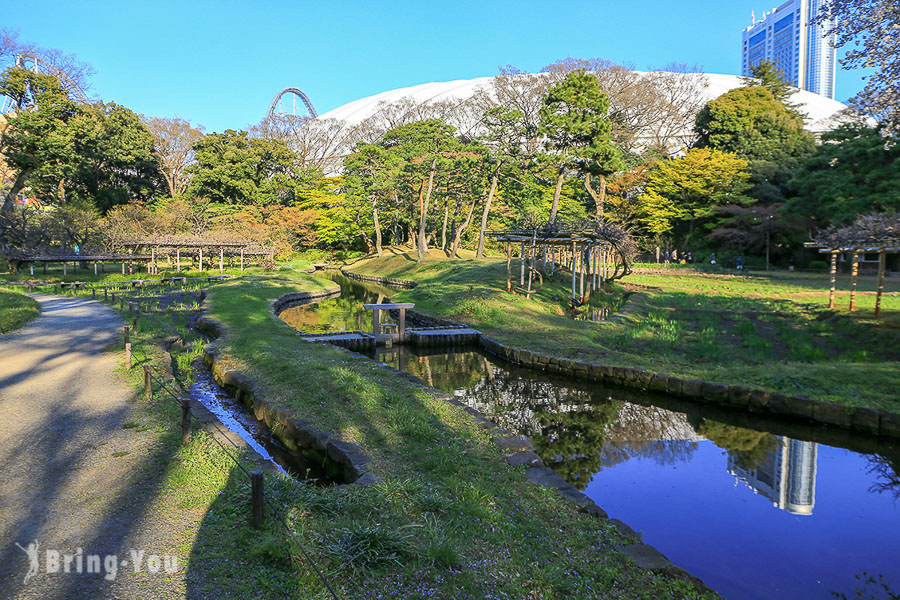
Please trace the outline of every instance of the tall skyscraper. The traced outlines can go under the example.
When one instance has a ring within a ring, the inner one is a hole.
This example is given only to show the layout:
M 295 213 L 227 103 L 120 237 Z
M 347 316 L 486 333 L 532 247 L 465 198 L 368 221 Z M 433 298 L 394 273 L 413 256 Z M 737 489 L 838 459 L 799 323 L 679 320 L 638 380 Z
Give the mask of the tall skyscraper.
M 762 20 L 756 21 L 742 32 L 742 74 L 748 77 L 752 66 L 762 60 L 767 60 L 775 64 L 783 73 L 787 81 L 796 87 L 833 99 L 835 91 L 836 53 L 833 45 L 834 34 L 826 35 L 827 26 L 812 24 L 820 8 L 827 0 L 789 0 L 780 6 L 762 15 Z

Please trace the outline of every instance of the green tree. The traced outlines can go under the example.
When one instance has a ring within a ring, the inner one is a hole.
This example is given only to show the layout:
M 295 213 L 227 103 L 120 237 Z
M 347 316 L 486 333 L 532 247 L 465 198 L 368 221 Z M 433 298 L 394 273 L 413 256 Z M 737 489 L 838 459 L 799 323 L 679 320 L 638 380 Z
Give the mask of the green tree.
M 487 149 L 485 159 L 489 162 L 490 178 L 490 188 L 483 208 L 476 254 L 477 259 L 483 257 L 486 230 L 491 209 L 503 171 L 511 166 L 516 167 L 523 155 L 528 133 L 524 115 L 521 111 L 501 106 L 488 109 L 483 117 L 487 132 L 482 139 Z
M 299 187 L 299 182 L 294 176 L 295 157 L 283 141 L 261 138 L 252 138 L 244 131 L 227 130 L 223 133 L 213 133 L 205 135 L 194 144 L 195 163 L 186 170 L 191 179 L 187 194 L 197 197 L 205 197 L 217 203 L 266 205 L 273 204 L 290 204 L 295 200 Z
M 784 202 L 788 184 L 796 169 L 815 148 L 814 136 L 803 129 L 803 120 L 799 114 L 791 110 L 778 100 L 769 88 L 762 86 L 752 86 L 734 89 L 711 101 L 697 115 L 695 131 L 698 135 L 697 147 L 714 149 L 734 153 L 749 162 L 750 180 L 753 187 L 748 195 L 764 202 Z
M 113 206 L 133 200 L 150 199 L 159 182 L 157 166 L 151 155 L 152 138 L 135 113 L 114 103 L 89 105 L 72 102 L 57 77 L 15 68 L 6 71 L 0 82 L 0 89 L 13 99 L 17 111 L 8 120 L 0 145 L 5 162 L 16 174 L 4 200 L 4 211 L 8 212 L 17 194 L 27 187 L 31 194 L 47 205 L 63 206 L 76 200 L 85 206 L 94 205 L 104 212 Z
M 426 230 L 436 176 L 457 149 L 458 141 L 454 136 L 455 128 L 438 119 L 430 119 L 403 125 L 386 132 L 381 145 L 390 151 L 405 164 L 404 168 L 407 187 L 415 190 L 419 212 L 416 242 L 419 262 L 423 260 L 427 251 L 427 243 Z
M 820 225 L 840 224 L 850 222 L 859 214 L 900 211 L 900 144 L 887 143 L 880 129 L 856 125 L 848 125 L 823 135 L 823 142 L 799 169 L 790 186 L 794 193 L 785 207 L 786 214 L 812 218 Z
M 344 159 L 347 204 L 356 206 L 356 210 L 350 209 L 355 215 L 355 220 L 360 228 L 361 234 L 370 250 L 373 245 L 362 222 L 362 213 L 367 212 L 371 217 L 371 224 L 375 238 L 374 247 L 378 256 L 382 256 L 382 226 L 378 207 L 393 198 L 396 193 L 396 180 L 399 168 L 399 162 L 397 157 L 380 146 L 361 142 L 356 147 L 354 153 Z M 360 202 L 368 207 L 367 211 L 360 208 Z
M 725 204 L 747 204 L 752 201 L 742 194 L 748 189 L 747 162 L 734 154 L 709 148 L 695 148 L 688 151 L 683 158 L 671 158 L 658 163 L 649 171 L 646 191 L 641 200 L 640 217 L 646 228 L 653 234 L 662 235 L 672 230 L 674 220 L 684 220 L 690 224 L 689 239 L 692 234 L 695 221 L 714 215 L 717 206 Z
M 787 108 L 792 109 L 796 107 L 788 102 L 789 98 L 797 89 L 790 85 L 785 78 L 784 74 L 775 63 L 767 60 L 761 60 L 750 67 L 750 76 L 741 78 L 744 87 L 755 87 L 760 86 L 770 91 L 775 99 Z
M 7 166 L 12 173 L 10 187 L 6 192 L 0 213 L 5 217 L 9 215 L 15 205 L 16 196 L 30 183 L 30 179 L 38 173 L 45 179 L 49 166 L 69 161 L 73 151 L 72 133 L 70 125 L 78 113 L 76 104 L 68 95 L 57 78 L 20 68 L 6 69 L 0 81 L 0 93 L 12 99 L 15 110 L 7 119 L 7 124 L 0 139 L 0 151 Z
M 555 221 L 566 171 L 573 168 L 584 176 L 586 188 L 596 203 L 598 214 L 602 215 L 605 192 L 605 176 L 624 167 L 621 151 L 612 142 L 611 124 L 607 116 L 609 100 L 594 76 L 580 69 L 567 74 L 564 79 L 550 87 L 540 112 L 541 119 L 540 132 L 546 136 L 548 147 L 554 154 L 548 159 L 557 165 L 557 178 L 550 214 L 550 222 Z M 601 180 L 600 192 L 595 191 L 590 184 L 591 175 Z

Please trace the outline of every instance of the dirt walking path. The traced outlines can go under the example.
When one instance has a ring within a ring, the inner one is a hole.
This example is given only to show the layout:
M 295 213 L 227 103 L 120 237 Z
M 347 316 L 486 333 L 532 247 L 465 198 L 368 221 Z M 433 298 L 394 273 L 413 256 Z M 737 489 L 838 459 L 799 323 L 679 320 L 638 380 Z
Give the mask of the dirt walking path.
M 200 515 L 170 515 L 154 509 L 167 463 L 152 432 L 140 432 L 127 425 L 133 414 L 133 394 L 122 377 L 115 374 L 117 354 L 103 351 L 120 341 L 123 323 L 117 314 L 102 304 L 76 298 L 36 295 L 43 314 L 19 331 L 0 337 L 0 598 L 184 598 L 185 556 L 179 557 L 178 572 L 165 573 L 165 566 L 147 561 L 153 555 L 176 554 L 185 537 L 196 532 Z M 132 551 L 143 552 L 139 573 L 135 573 Z M 37 543 L 36 564 L 28 557 L 29 545 Z M 58 566 L 54 561 L 54 552 L 59 553 Z

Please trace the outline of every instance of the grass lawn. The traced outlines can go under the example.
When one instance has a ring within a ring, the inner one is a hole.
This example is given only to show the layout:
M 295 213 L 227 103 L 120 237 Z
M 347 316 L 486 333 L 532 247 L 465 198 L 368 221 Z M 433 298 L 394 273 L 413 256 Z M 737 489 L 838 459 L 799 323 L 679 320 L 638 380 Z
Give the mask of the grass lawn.
M 5 289 L 0 289 L 0 335 L 19 328 L 38 316 L 40 312 L 39 303 L 19 290 Z
M 632 366 L 703 380 L 743 384 L 779 392 L 859 406 L 867 406 L 900 412 L 897 390 L 900 363 L 900 280 L 887 279 L 880 320 L 873 317 L 875 280 L 872 276 L 860 279 L 856 313 L 846 312 L 850 292 L 843 291 L 838 294 L 838 311 L 828 311 L 827 275 L 779 272 L 738 275 L 727 272 L 699 272 L 692 269 L 643 270 L 626 278 L 607 293 L 595 295 L 591 304 L 616 307 L 626 293 L 643 292 L 629 299 L 637 309 L 627 322 L 593 323 L 573 319 L 567 306 L 572 277 L 557 273 L 529 300 L 505 292 L 505 258 L 448 260 L 437 251 L 419 265 L 413 252 L 393 250 L 380 259 L 369 257 L 347 266 L 350 271 L 419 281 L 420 287 L 398 293 L 394 299 L 416 303 L 425 313 L 462 320 L 490 335 L 520 347 L 620 366 Z M 849 289 L 848 277 L 839 280 L 839 290 Z
M 360 443 L 373 459 L 372 470 L 384 480 L 372 486 L 324 487 L 298 486 L 283 482 L 276 486 L 278 498 L 314 559 L 323 567 L 343 598 L 688 598 L 697 594 L 683 582 L 665 579 L 636 568 L 615 547 L 626 540 L 608 523 L 583 514 L 556 493 L 527 481 L 522 468 L 509 468 L 498 451 L 464 412 L 373 363 L 329 347 L 301 342 L 293 329 L 270 314 L 269 302 L 282 294 L 334 285 L 329 281 L 298 273 L 251 277 L 216 285 L 209 299 L 209 313 L 226 323 L 231 334 L 219 344 L 227 361 L 259 383 L 270 402 L 292 407 L 300 417 L 344 439 Z M 322 598 L 324 590 L 303 560 L 293 557 L 294 581 L 303 583 L 303 597 Z M 256 542 L 229 538 L 227 521 L 214 524 L 224 547 L 249 542 L 252 556 L 267 556 Z M 290 544 L 272 542 L 266 559 L 276 563 L 290 556 Z

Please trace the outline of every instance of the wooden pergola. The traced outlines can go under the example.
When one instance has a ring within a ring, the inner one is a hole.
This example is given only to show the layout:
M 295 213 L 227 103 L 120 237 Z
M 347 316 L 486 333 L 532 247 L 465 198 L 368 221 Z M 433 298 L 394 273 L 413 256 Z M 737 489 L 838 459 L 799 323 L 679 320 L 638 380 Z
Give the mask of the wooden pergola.
M 161 257 L 167 258 L 170 266 L 175 266 L 177 272 L 181 272 L 183 258 L 195 259 L 200 271 L 203 271 L 205 249 L 207 259 L 211 261 L 217 256 L 220 273 L 224 272 L 225 258 L 233 259 L 238 258 L 241 272 L 245 266 L 245 259 L 265 257 L 274 260 L 275 248 L 246 241 L 221 241 L 198 238 L 184 238 L 168 237 L 132 240 L 123 243 L 122 246 L 136 253 L 141 249 L 150 249 L 148 272 L 158 274 L 158 262 Z
M 542 270 L 551 274 L 558 268 L 572 272 L 572 284 L 571 291 L 573 302 L 585 303 L 592 292 L 619 274 L 618 253 L 611 242 L 601 234 L 586 229 L 565 231 L 542 228 L 522 229 L 485 232 L 490 236 L 507 245 L 507 291 L 521 293 L 529 297 L 534 292 L 533 283 L 535 275 L 542 280 L 541 274 L 536 265 L 539 256 Z M 519 286 L 514 288 L 512 284 L 512 258 L 514 245 L 520 246 Z M 526 284 L 526 270 L 528 275 Z
M 100 268 L 100 272 L 105 272 L 105 263 L 121 263 L 122 272 L 124 276 L 127 268 L 130 273 L 132 270 L 131 263 L 145 263 L 149 264 L 152 258 L 150 255 L 124 254 L 72 254 L 23 256 L 21 262 L 29 264 L 30 274 L 34 276 L 34 264 L 42 264 L 45 274 L 47 263 L 61 263 L 63 267 L 63 274 L 67 276 L 67 269 L 68 263 L 73 263 L 73 272 L 76 272 L 78 263 L 92 263 L 95 276 L 98 272 L 98 264 Z
M 805 243 L 805 247 L 816 248 L 821 253 L 830 253 L 830 277 L 829 308 L 834 308 L 838 256 L 842 253 L 851 253 L 851 285 L 849 310 L 854 312 L 859 266 L 859 254 L 878 253 L 877 286 L 875 317 L 881 316 L 881 308 L 886 260 L 886 255 L 900 253 L 900 213 L 883 215 L 871 215 L 858 217 L 852 224 L 841 228 L 831 228 L 822 233 L 816 241 Z

